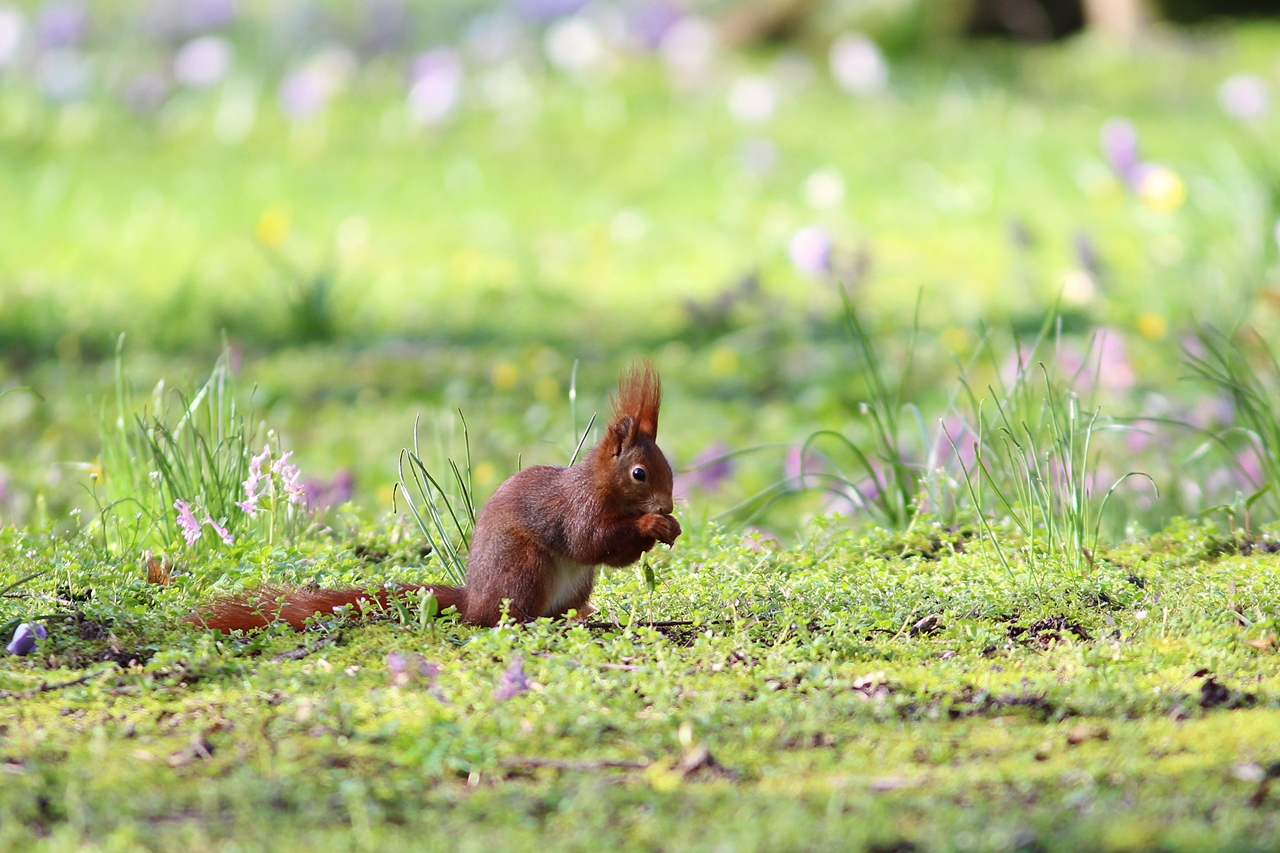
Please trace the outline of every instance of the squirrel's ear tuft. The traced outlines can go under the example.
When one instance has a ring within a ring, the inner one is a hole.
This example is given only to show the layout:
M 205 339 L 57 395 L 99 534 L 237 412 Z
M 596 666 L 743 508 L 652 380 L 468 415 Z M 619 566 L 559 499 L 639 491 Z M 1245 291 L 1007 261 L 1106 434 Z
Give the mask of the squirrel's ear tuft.
M 617 457 L 621 454 L 624 448 L 634 443 L 636 431 L 636 421 L 628 414 L 618 414 L 609 424 L 604 441 L 607 449 L 611 456 Z
M 655 366 L 645 358 L 633 363 L 620 377 L 618 395 L 614 402 L 614 422 L 618 421 L 623 415 L 630 415 L 635 421 L 639 433 L 655 441 L 661 400 L 661 382 Z

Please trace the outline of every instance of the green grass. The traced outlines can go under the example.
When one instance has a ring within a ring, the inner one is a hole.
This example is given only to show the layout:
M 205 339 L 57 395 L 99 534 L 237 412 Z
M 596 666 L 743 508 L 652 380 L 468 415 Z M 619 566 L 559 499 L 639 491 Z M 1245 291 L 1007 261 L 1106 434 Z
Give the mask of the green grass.
M 787 94 L 772 124 L 746 129 L 728 118 L 723 92 L 738 74 L 775 68 L 773 51 L 727 55 L 708 93 L 673 94 L 655 63 L 637 58 L 601 89 L 536 71 L 537 110 L 514 124 L 473 101 L 443 130 L 410 130 L 397 63 L 371 61 L 321 118 L 290 128 L 272 101 L 281 59 L 242 37 L 235 81 L 205 94 L 181 93 L 156 115 L 138 119 L 102 92 L 72 106 L 49 105 L 11 73 L 0 86 L 0 635 L 38 618 L 51 634 L 32 657 L 0 656 L 0 849 L 973 850 L 1271 850 L 1280 828 L 1280 701 L 1275 491 L 1254 502 L 1234 453 L 1251 440 L 1275 482 L 1274 365 L 1248 335 L 1192 341 L 1198 323 L 1276 334 L 1277 111 L 1253 126 L 1228 120 L 1214 103 L 1218 83 L 1240 70 L 1274 78 L 1280 28 L 1158 32 L 1131 52 L 1084 38 L 1043 49 L 971 44 L 897 59 L 884 97 L 850 100 L 824 77 Z M 594 601 L 605 624 L 476 630 L 405 607 L 379 620 L 227 639 L 178 624 L 201 601 L 270 584 L 373 584 L 447 579 L 422 537 L 465 534 L 472 509 L 518 466 L 566 463 L 625 362 L 649 355 L 665 379 L 662 443 L 680 470 L 710 446 L 737 452 L 733 476 L 713 490 L 692 489 L 679 511 L 687 535 L 637 568 L 607 573 Z M 103 443 L 102 418 L 186 409 L 226 336 L 228 394 L 204 414 L 255 451 L 268 436 L 313 478 L 353 471 L 355 500 L 272 536 L 248 528 L 233 547 L 183 548 L 164 509 L 173 497 L 237 501 L 241 447 L 217 457 L 192 429 L 165 458 L 203 465 L 146 520 L 148 543 L 174 560 L 171 584 L 149 584 L 141 538 L 100 536 L 90 484 L 112 502 L 150 483 L 141 433 Z M 785 454 L 822 435 L 845 486 L 882 476 L 882 517 L 822 518 L 823 494 L 790 495 L 757 518 L 781 543 L 707 521 L 787 477 Z M 1136 122 L 1145 158 L 1174 168 L 1189 193 L 1178 211 L 1152 211 L 1111 177 L 1098 148 L 1100 124 L 1116 114 Z M 849 288 L 857 319 L 851 340 L 838 289 L 791 269 L 785 248 L 799 226 L 827 225 L 845 262 L 861 252 L 870 270 Z M 939 420 L 966 417 L 981 428 L 990 475 L 925 466 Z M 228 146 L 211 132 L 222 102 L 257 86 L 258 118 L 248 138 Z M 1079 369 L 1096 328 L 1125 344 L 1131 381 Z M 832 167 L 844 177 L 844 203 L 824 210 L 805 202 L 805 179 Z M 1061 304 L 1061 331 L 1011 384 L 1011 353 L 1052 323 Z M 777 146 L 778 168 L 761 178 L 742 168 L 739 146 L 754 136 Z M 1084 266 L 1077 235 L 1098 255 L 1094 296 L 1072 301 L 1061 285 Z M 503 701 L 493 691 L 518 658 L 531 688 Z M 435 678 L 397 676 L 390 653 L 435 664 Z M 389 514 L 400 481 L 418 513 Z M 646 230 L 613 227 L 623 211 Z M 124 331 L 122 375 L 110 360 Z
M 132 560 L 95 562 L 86 544 L 7 532 L 0 543 L 7 566 L 53 565 L 51 574 L 19 588 L 79 616 L 49 620 L 53 636 L 33 658 L 0 658 L 0 749 L 7 783 L 0 788 L 0 845 L 46 850 L 75 849 L 89 841 L 114 849 L 222 849 L 230 838 L 248 849 L 482 849 L 830 849 L 1013 850 L 1271 849 L 1280 823 L 1280 798 L 1254 777 L 1280 759 L 1280 695 L 1275 650 L 1248 646 L 1280 627 L 1275 601 L 1277 558 L 1231 556 L 1236 544 L 1206 528 L 1188 528 L 1106 555 L 1088 578 L 1015 583 L 978 542 L 925 524 L 910 538 L 819 529 L 796 549 L 756 552 L 735 535 L 702 530 L 657 561 L 655 593 L 630 569 L 607 574 L 596 604 L 612 628 L 544 624 L 494 630 L 388 621 L 234 640 L 171 624 L 210 589 L 263 579 L 385 580 L 414 572 L 386 529 L 350 531 L 291 552 L 247 551 L 182 567 L 171 587 L 147 586 Z M 385 657 L 393 651 L 439 664 L 438 678 L 395 681 Z M 509 700 L 494 698 L 501 674 L 519 655 L 531 687 Z M 353 550 L 358 541 L 392 551 L 385 565 L 360 564 Z M 14 694 L 87 676 L 85 682 L 28 696 Z M 640 624 L 652 618 L 693 623 L 657 631 Z M 704 746 L 715 763 L 687 759 Z
M 1102 263 L 1096 300 L 1070 309 L 1069 338 L 1080 347 L 1097 324 L 1121 335 L 1139 381 L 1109 394 L 1105 410 L 1116 419 L 1141 415 L 1155 393 L 1171 408 L 1209 410 L 1204 385 L 1184 384 L 1178 343 L 1198 320 L 1230 329 L 1244 317 L 1267 335 L 1277 324 L 1265 295 L 1275 282 L 1275 160 L 1266 144 L 1277 118 L 1246 126 L 1223 116 L 1213 99 L 1220 80 L 1241 69 L 1267 74 L 1280 34 L 1262 25 L 1154 38 L 1133 55 L 1087 40 L 1031 51 L 988 45 L 903 59 L 883 99 L 850 100 L 820 74 L 811 86 L 788 94 L 775 122 L 753 130 L 730 121 L 721 91 L 738 73 L 772 69 L 773 54 L 730 56 L 708 94 L 673 95 L 657 66 L 636 59 L 605 90 L 586 89 L 555 74 L 533 75 L 541 108 L 516 130 L 474 100 L 442 131 L 416 134 L 403 127 L 401 80 L 388 64 L 372 63 L 317 121 L 291 129 L 273 104 L 274 64 L 237 66 L 260 85 L 257 124 L 246 140 L 227 146 L 211 132 L 224 91 L 183 95 L 158 116 L 136 118 L 105 93 L 68 108 L 45 104 L 14 76 L 0 81 L 0 203 L 11 214 L 0 238 L 0 385 L 28 384 L 42 395 L 0 400 L 0 445 L 16 499 L 0 511 L 11 522 L 57 518 L 90 505 L 70 461 L 91 467 L 98 455 L 97 408 L 112 388 L 103 364 L 126 331 L 126 363 L 142 398 L 158 379 L 191 388 L 228 333 L 259 417 L 279 431 L 309 476 L 353 468 L 361 507 L 388 510 L 399 450 L 408 445 L 415 415 L 445 430 L 457 407 L 471 416 L 481 495 L 518 464 L 564 458 L 541 441 L 573 432 L 563 396 L 578 359 L 584 411 L 600 409 L 618 367 L 639 352 L 655 357 L 667 383 L 673 424 L 663 445 L 682 464 L 718 439 L 733 448 L 803 439 L 826 428 L 865 444 L 873 430 L 857 409 L 875 393 L 852 375 L 836 289 L 791 270 L 784 249 L 795 228 L 815 222 L 831 227 L 843 251 L 866 249 L 872 265 L 853 295 L 867 329 L 892 365 L 905 360 L 917 294 L 923 294 L 914 368 L 902 396 L 920 409 L 930 430 L 958 391 L 953 355 L 966 361 L 983 339 L 1005 353 L 1011 328 L 1027 338 L 1056 303 L 1064 274 L 1080 266 L 1072 240 L 1088 234 Z M 1188 203 L 1172 214 L 1151 212 L 1110 177 L 1097 146 L 1100 123 L 1120 113 L 1138 124 L 1145 157 L 1174 167 L 1188 187 Z M 1232 487 L 1199 498 L 1171 485 L 1190 446 L 1141 460 L 1168 497 L 1125 513 L 1147 527 L 1230 500 Z M 761 459 L 710 502 L 713 515 L 779 480 L 780 459 Z M 802 186 L 815 170 L 835 167 L 845 178 L 845 203 L 827 211 L 806 204 Z M 778 168 L 760 179 L 741 168 L 740 145 L 759 135 L 778 147 Z M 754 268 L 762 290 L 703 320 L 685 302 L 708 304 Z M 634 243 L 613 237 L 614 216 L 638 210 L 649 227 Z M 254 233 L 265 215 L 285 225 L 280 246 L 266 253 Z M 790 504 L 775 526 L 793 528 L 815 506 Z M 1031 237 L 1026 245 L 1009 240 L 1011 222 Z M 88 135 L 59 135 L 67 121 Z M 995 368 L 971 377 L 982 388 Z

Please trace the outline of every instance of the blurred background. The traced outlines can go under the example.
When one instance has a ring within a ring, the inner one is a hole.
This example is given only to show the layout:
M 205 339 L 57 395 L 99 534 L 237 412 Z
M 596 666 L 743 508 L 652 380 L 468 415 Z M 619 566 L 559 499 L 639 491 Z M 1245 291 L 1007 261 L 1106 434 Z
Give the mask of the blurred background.
M 1158 480 L 1160 495 L 1134 484 L 1113 507 L 1114 525 L 1154 527 L 1254 491 L 1264 480 L 1248 445 L 1205 444 L 1205 434 L 1229 435 L 1237 417 L 1229 394 L 1186 376 L 1198 322 L 1229 331 L 1244 323 L 1266 341 L 1280 326 L 1280 119 L 1280 20 L 1275 0 L 378 0 L 53 0 L 0 4 L 0 389 L 17 389 L 0 400 L 0 522 L 68 524 L 101 473 L 101 427 L 115 417 L 118 366 L 141 411 L 172 389 L 198 387 L 226 347 L 244 404 L 296 454 L 313 504 L 373 516 L 389 512 L 399 450 L 415 440 L 458 456 L 464 412 L 480 496 L 522 464 L 565 463 L 591 413 L 604 410 L 619 368 L 639 354 L 656 360 L 668 388 L 660 440 L 677 467 L 690 518 L 717 518 L 772 485 L 802 482 L 800 444 L 817 429 L 865 437 L 866 363 L 846 332 L 843 287 L 910 408 L 903 453 L 945 466 L 941 425 L 959 417 L 960 376 L 982 389 L 1050 322 L 1053 338 L 1038 356 L 1059 365 L 1110 418 L 1156 418 L 1099 444 L 1101 481 L 1140 468 Z M 781 503 L 753 521 L 784 533 L 817 512 L 859 513 L 838 495 L 814 493 Z

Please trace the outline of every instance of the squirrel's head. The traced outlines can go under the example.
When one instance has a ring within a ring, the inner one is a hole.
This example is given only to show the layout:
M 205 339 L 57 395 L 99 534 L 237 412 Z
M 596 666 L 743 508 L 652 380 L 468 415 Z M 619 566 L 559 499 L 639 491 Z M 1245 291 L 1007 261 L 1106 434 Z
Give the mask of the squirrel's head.
M 673 509 L 672 487 L 673 479 L 671 467 L 655 441 L 661 397 L 661 384 L 657 371 L 649 361 L 641 360 L 632 365 L 620 378 L 617 397 L 613 401 L 613 414 L 597 451 L 598 461 L 609 481 L 610 489 L 624 512 L 637 515 L 650 512 L 670 515 Z

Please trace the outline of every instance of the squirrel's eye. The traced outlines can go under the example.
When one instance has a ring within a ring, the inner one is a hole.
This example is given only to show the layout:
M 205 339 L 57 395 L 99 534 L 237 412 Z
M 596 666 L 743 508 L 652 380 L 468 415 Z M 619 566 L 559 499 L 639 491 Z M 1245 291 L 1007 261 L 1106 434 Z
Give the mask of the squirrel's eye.
M 636 482 L 645 482 L 647 474 L 644 468 L 640 467 L 636 467 L 632 469 L 631 475 Z

